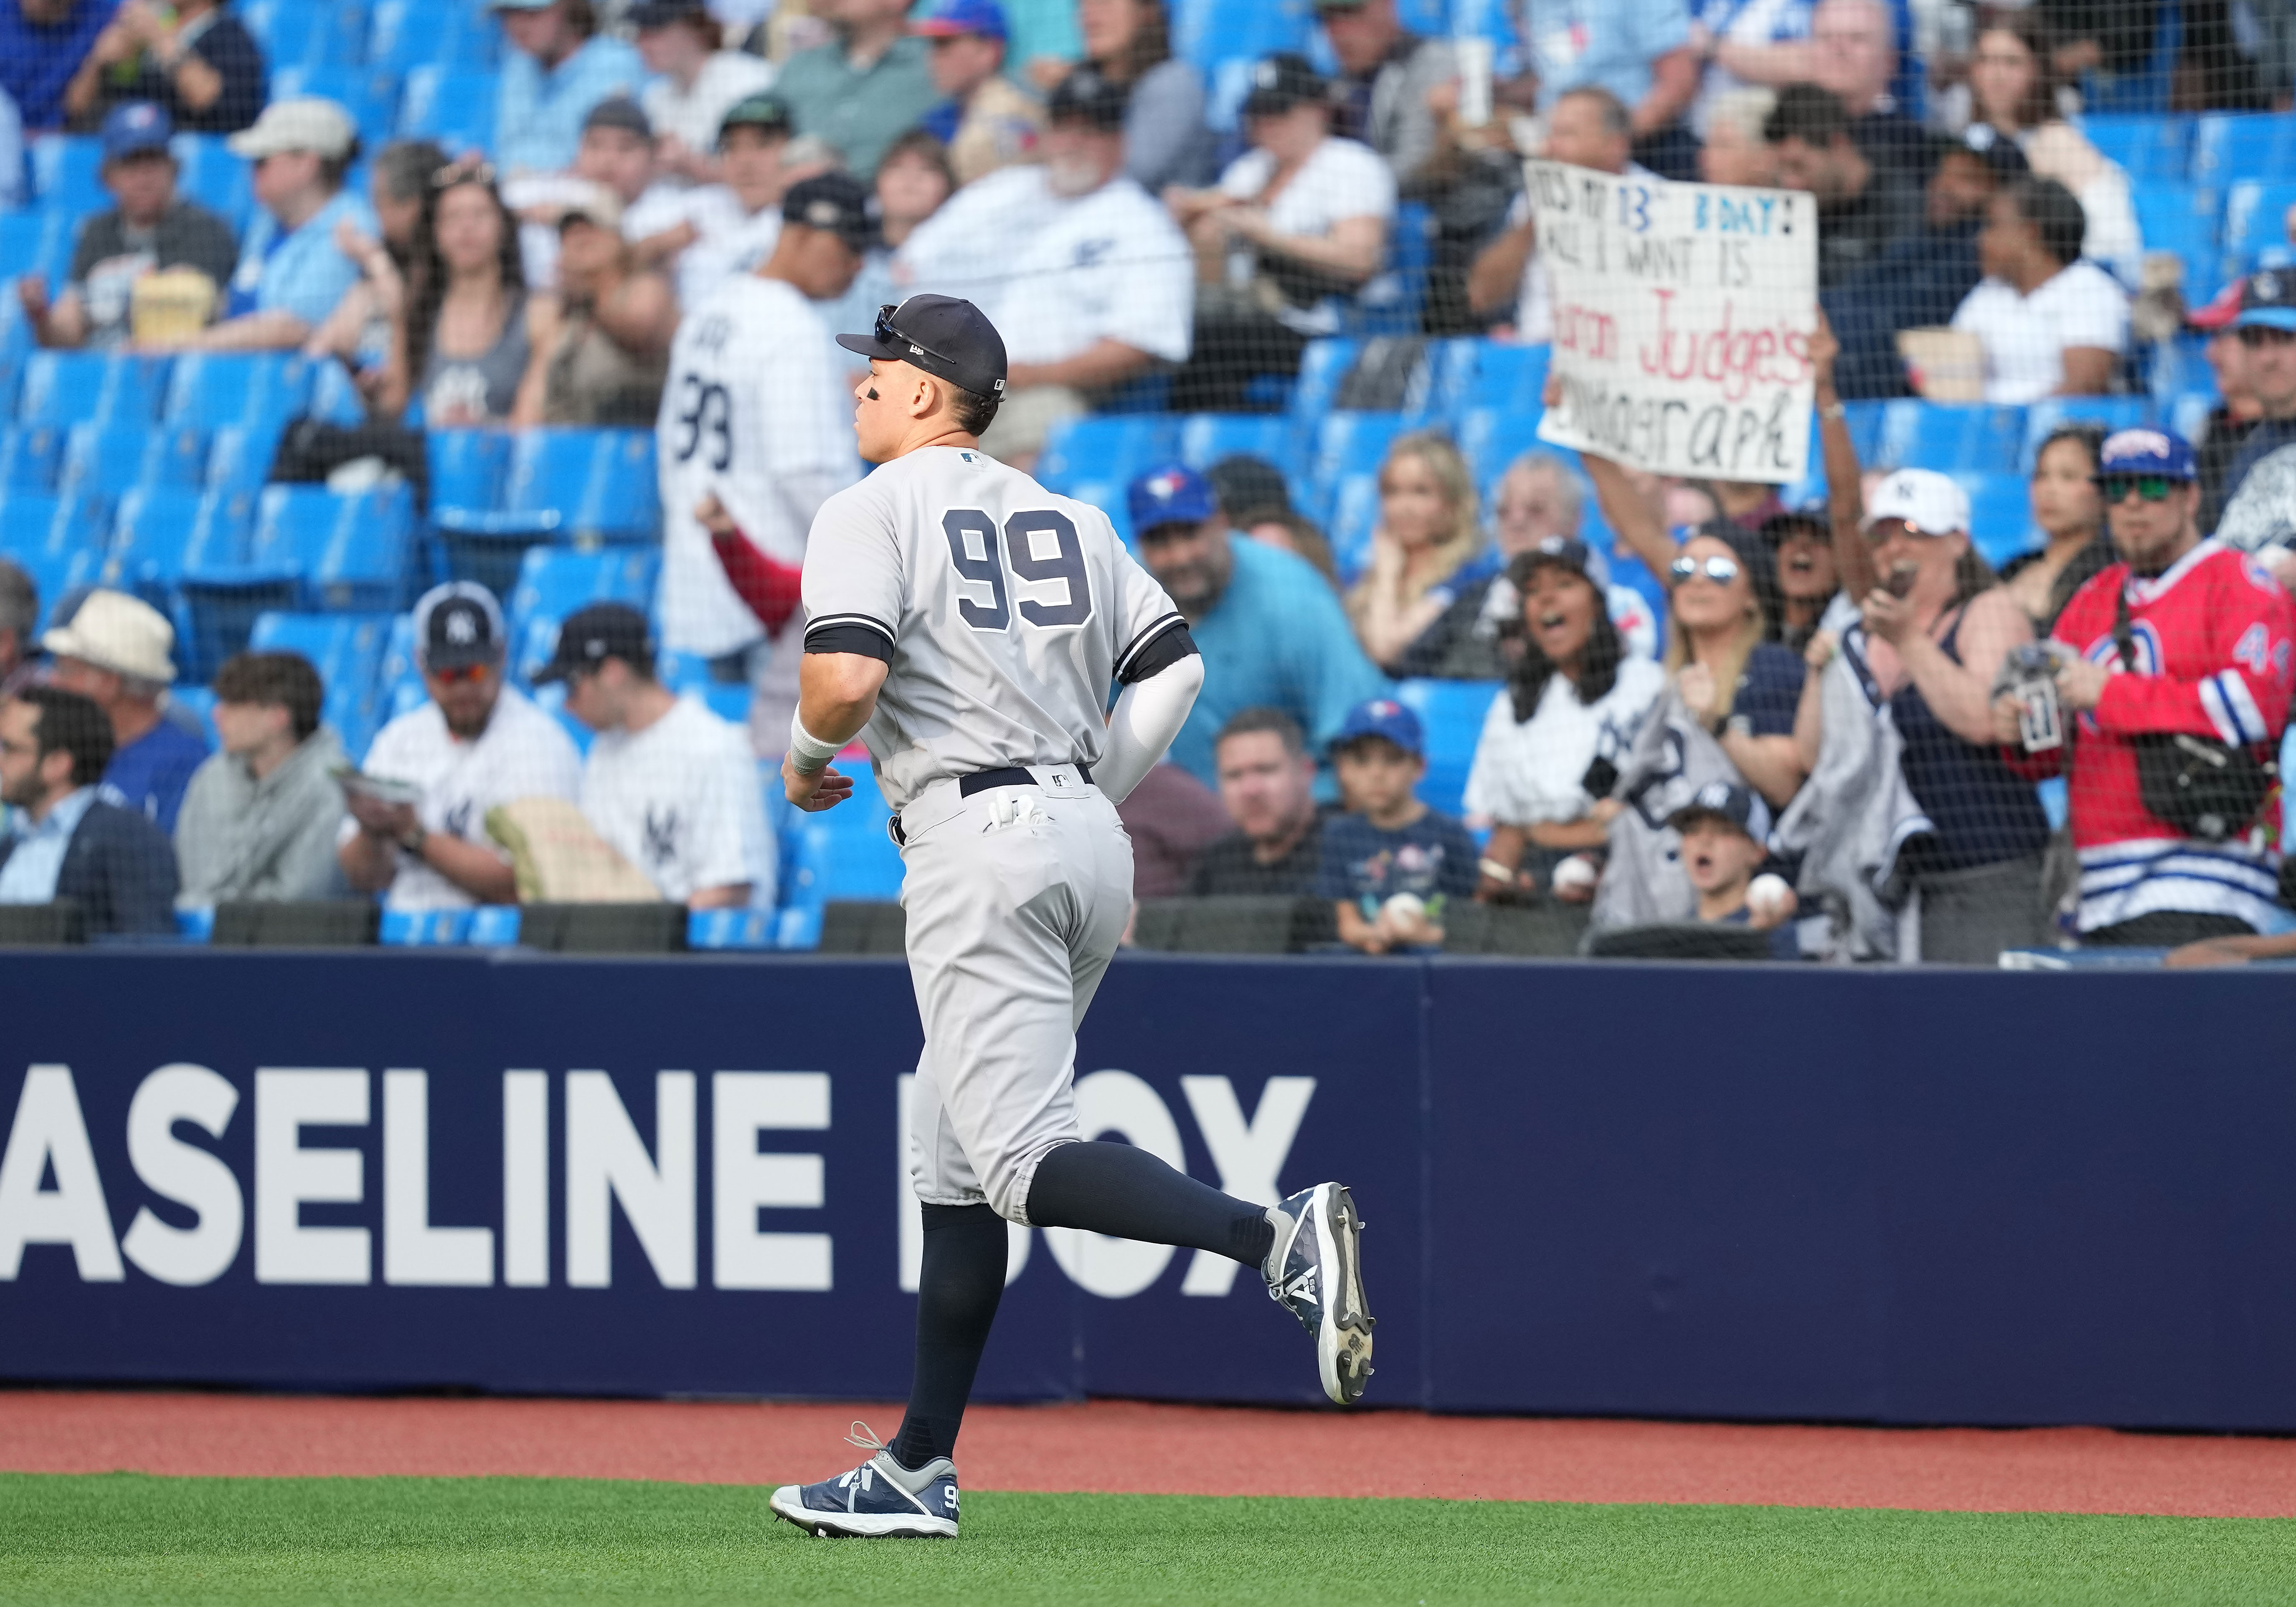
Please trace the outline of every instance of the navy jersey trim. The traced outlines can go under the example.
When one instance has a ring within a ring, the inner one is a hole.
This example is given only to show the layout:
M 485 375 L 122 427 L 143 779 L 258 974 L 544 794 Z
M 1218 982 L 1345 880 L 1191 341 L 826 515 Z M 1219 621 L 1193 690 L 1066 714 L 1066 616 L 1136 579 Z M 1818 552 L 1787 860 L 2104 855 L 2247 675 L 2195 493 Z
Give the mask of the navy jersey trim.
M 817 622 L 808 630 L 804 644 L 806 653 L 848 653 L 870 657 L 890 664 L 893 654 L 893 642 L 873 623 L 865 625 L 848 622 Z
M 1117 676 L 1120 684 L 1129 685 L 1150 677 L 1190 656 L 1198 656 L 1200 652 L 1185 622 L 1176 618 L 1136 650 Z

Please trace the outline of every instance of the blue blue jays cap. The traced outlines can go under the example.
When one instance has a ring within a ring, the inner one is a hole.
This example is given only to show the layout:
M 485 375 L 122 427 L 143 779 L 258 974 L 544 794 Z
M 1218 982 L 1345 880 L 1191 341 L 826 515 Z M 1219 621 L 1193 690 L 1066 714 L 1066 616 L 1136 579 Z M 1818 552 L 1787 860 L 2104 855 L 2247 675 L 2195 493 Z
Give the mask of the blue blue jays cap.
M 976 36 L 1004 41 L 1008 38 L 1008 25 L 1003 10 L 996 0 L 933 0 L 909 23 L 909 32 L 931 37 Z
M 1142 535 L 1161 525 L 1177 524 L 1198 525 L 1217 512 L 1220 505 L 1210 482 L 1201 474 L 1180 463 L 1171 462 L 1150 469 L 1133 480 L 1128 491 L 1128 509 L 1135 532 Z
M 2243 284 L 2238 312 L 2233 322 L 2235 328 L 2261 327 L 2296 332 L 2296 272 L 2284 267 L 2265 267 L 2250 275 Z
M 129 102 L 115 107 L 105 118 L 101 128 L 103 159 L 108 163 L 152 150 L 166 150 L 175 130 L 170 118 L 165 109 L 151 102 Z
M 1331 745 L 1335 752 L 1359 740 L 1369 737 L 1382 738 L 1398 749 L 1415 757 L 1423 757 L 1424 743 L 1422 724 L 1414 711 L 1393 699 L 1380 698 L 1365 701 L 1350 710 Z
M 2195 453 L 2190 445 L 2175 432 L 2155 428 L 2140 428 L 2117 431 L 2105 439 L 2100 452 L 2096 476 L 2153 476 L 2187 481 L 2198 479 Z

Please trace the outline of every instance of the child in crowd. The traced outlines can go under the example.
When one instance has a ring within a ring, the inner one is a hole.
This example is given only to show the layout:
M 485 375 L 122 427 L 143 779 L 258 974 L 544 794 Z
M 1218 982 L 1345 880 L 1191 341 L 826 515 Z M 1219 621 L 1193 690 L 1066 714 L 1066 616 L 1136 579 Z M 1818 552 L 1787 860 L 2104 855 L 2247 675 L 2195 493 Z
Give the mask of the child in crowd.
M 1471 898 L 1477 881 L 1478 849 L 1458 821 L 1431 810 L 1414 794 L 1426 770 L 1422 727 L 1414 713 L 1390 699 L 1373 699 L 1352 709 L 1332 743 L 1332 753 L 1346 812 L 1330 818 L 1324 829 L 1316 896 L 1334 901 L 1340 936 L 1348 945 L 1368 955 L 1439 947 L 1445 938 L 1441 922 L 1446 899 Z
M 1756 830 L 1755 813 L 1767 814 L 1749 788 L 1716 781 L 1701 789 L 1692 801 L 1670 816 L 1669 823 L 1680 835 L 1683 869 L 1698 896 L 1697 921 L 1705 923 L 1741 926 L 1769 933 L 1772 958 L 1792 962 L 1801 958 L 1792 918 L 1799 906 L 1794 893 L 1779 876 L 1756 874 L 1768 854 Z

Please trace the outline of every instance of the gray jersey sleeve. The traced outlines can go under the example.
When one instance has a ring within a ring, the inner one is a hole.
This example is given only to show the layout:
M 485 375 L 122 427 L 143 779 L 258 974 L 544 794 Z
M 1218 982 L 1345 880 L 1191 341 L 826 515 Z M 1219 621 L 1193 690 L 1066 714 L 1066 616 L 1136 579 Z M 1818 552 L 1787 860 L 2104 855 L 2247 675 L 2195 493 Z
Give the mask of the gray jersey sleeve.
M 805 646 L 808 652 L 856 652 L 890 662 L 906 602 L 906 586 L 894 510 L 866 481 L 836 495 L 823 504 L 809 537 L 803 573 L 802 595 L 807 616 Z

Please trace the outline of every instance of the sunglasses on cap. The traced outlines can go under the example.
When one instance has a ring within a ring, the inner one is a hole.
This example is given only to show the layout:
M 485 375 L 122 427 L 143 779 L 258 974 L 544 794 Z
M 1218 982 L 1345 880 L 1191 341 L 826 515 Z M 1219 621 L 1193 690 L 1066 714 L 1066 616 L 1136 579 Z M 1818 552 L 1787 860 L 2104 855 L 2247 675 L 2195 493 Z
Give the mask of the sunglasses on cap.
M 426 672 L 431 678 L 447 685 L 474 684 L 483 679 L 490 667 L 482 663 L 430 669 Z
M 881 304 L 873 328 L 873 338 L 880 343 L 898 349 L 903 347 L 913 347 L 939 362 L 955 367 L 952 358 L 926 346 L 912 336 L 895 328 L 892 320 L 898 308 L 898 304 Z
M 1687 556 L 1677 558 L 1669 569 L 1674 582 L 1682 583 L 1702 576 L 1716 584 L 1726 586 L 1734 581 L 1742 572 L 1741 565 L 1734 559 L 1718 555 L 1701 560 Z
M 2174 489 L 2186 482 L 2159 475 L 2099 475 L 2092 480 L 2107 506 L 2120 504 L 2133 489 L 2143 502 L 2157 504 L 2167 500 Z

